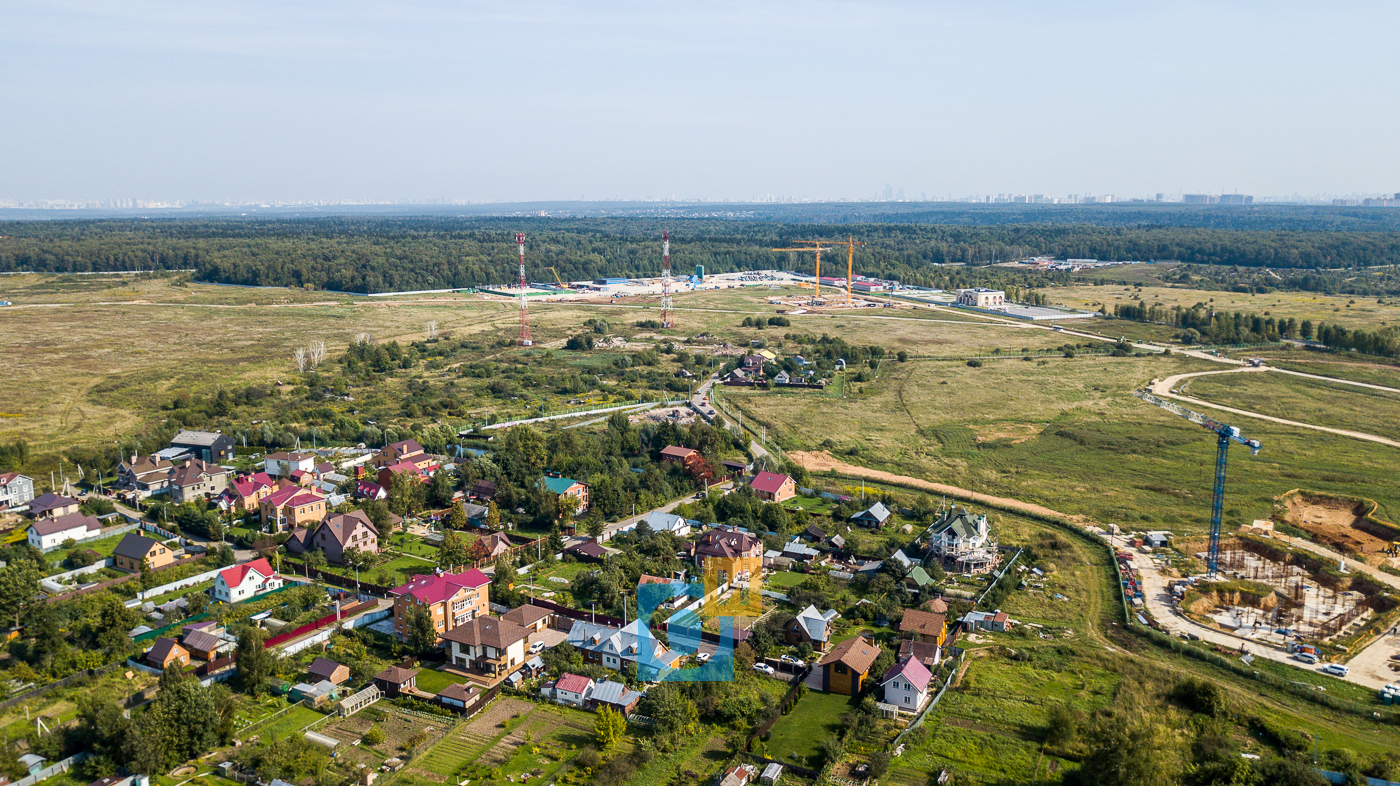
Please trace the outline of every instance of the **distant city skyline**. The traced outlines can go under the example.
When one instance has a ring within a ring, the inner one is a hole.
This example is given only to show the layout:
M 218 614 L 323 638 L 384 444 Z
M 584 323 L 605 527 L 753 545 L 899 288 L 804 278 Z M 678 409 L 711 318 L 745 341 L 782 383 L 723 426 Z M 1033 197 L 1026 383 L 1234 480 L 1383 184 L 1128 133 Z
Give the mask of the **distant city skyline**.
M 113 202 L 261 204 L 584 201 L 670 199 L 707 202 L 880 200 L 933 201 L 1012 194 L 1103 194 L 1151 200 L 1158 193 L 1251 194 L 1262 200 L 1379 198 L 1400 189 L 1400 151 L 1390 138 L 1400 119 L 1392 94 L 1393 31 L 1400 28 L 1400 7 L 1390 3 L 1218 2 L 1191 0 L 1167 4 L 914 2 L 910 0 L 687 4 L 644 2 L 573 4 L 543 1 L 277 3 L 259 0 L 230 4 L 13 0 L 0 8 L 0 68 L 7 74 L 6 123 L 0 125 L 0 199 L 10 204 Z

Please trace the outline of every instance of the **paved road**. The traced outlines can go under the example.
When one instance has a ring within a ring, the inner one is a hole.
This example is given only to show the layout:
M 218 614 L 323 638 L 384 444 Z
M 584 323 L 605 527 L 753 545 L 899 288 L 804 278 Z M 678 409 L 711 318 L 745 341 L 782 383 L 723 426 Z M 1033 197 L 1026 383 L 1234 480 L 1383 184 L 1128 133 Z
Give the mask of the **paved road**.
M 119 512 L 127 516 L 139 518 L 144 518 L 144 514 L 110 497 L 102 497 L 111 501 Z M 234 554 L 236 562 L 243 562 L 255 558 L 255 552 L 250 549 L 241 549 L 234 547 Z M 208 547 L 213 541 L 205 537 L 191 533 L 181 533 L 186 541 L 203 545 Z
M 1335 382 L 1343 382 L 1336 379 L 1266 367 L 1243 367 L 1233 369 L 1177 374 L 1162 380 L 1154 380 L 1150 388 L 1155 395 L 1256 419 L 1369 441 L 1393 447 L 1400 447 L 1400 441 L 1361 432 L 1320 426 L 1266 415 L 1177 394 L 1172 392 L 1182 380 L 1201 376 L 1230 373 L 1283 373 Z M 1361 383 L 1353 383 L 1359 386 L 1400 393 L 1400 390 Z
M 565 418 L 580 417 L 598 413 L 607 413 L 626 410 L 639 410 L 658 406 L 654 401 L 649 403 L 618 405 L 610 407 L 522 419 L 509 421 L 483 426 L 482 430 L 505 428 L 517 425 L 541 422 Z
M 670 513 L 681 504 L 692 501 L 696 495 L 692 494 L 647 512 L 607 525 L 600 540 L 605 542 L 624 529 L 634 525 L 644 519 L 653 512 Z M 711 494 L 717 493 L 726 494 L 734 489 L 733 481 L 715 486 L 710 489 Z M 569 543 L 585 542 L 591 538 L 585 537 L 574 537 Z

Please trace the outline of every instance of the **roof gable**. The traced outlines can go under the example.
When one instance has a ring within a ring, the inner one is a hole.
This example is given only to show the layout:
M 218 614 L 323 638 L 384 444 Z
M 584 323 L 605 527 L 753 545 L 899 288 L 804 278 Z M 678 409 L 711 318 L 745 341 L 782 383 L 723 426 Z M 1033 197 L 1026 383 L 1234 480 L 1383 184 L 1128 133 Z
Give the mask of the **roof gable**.
M 113 555 L 136 559 L 143 559 L 155 548 L 163 546 L 161 542 L 145 537 L 134 532 L 128 532 L 122 539 L 113 551 Z
M 750 485 L 756 491 L 775 494 L 781 491 L 783 485 L 791 480 L 789 476 L 782 474 L 774 473 L 766 471 L 761 471 L 754 478 Z
M 891 666 L 883 676 L 881 682 L 882 686 L 886 684 L 897 677 L 902 677 L 915 687 L 913 688 L 921 693 L 927 690 L 932 675 L 928 668 L 916 658 L 909 657 Z
M 275 574 L 266 558 L 261 558 L 230 567 L 219 573 L 219 578 L 230 588 L 241 586 L 250 573 L 257 574 L 259 581 L 270 577 Z

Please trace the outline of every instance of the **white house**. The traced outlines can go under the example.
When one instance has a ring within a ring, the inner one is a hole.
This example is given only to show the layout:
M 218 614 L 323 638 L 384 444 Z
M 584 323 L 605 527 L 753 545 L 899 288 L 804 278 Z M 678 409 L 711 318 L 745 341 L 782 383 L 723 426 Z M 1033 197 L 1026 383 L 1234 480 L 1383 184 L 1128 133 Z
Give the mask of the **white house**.
M 513 672 L 526 660 L 525 644 L 529 634 L 528 629 L 516 623 L 487 615 L 473 618 L 446 631 L 441 635 L 450 645 L 451 662 L 460 668 L 477 670 L 494 675 Z
M 280 588 L 283 584 L 283 580 L 271 567 L 265 557 L 230 567 L 220 572 L 216 578 L 213 590 L 214 600 L 230 603 L 243 601 L 264 592 Z
M 1005 307 L 1005 295 L 1004 291 L 979 287 L 968 289 L 958 289 L 956 304 L 986 309 L 995 309 Z
M 97 518 L 79 513 L 71 513 L 56 518 L 36 520 L 28 529 L 27 534 L 29 545 L 46 552 L 57 548 L 70 538 L 76 541 L 100 533 L 101 525 Z
M 926 532 L 924 537 L 928 551 L 925 562 L 932 560 L 948 563 L 961 572 L 980 573 L 991 570 L 997 562 L 996 543 L 992 536 L 986 515 L 975 515 L 965 509 L 955 507 L 945 512 Z
M 314 469 L 317 461 L 316 455 L 311 453 L 291 452 L 277 452 L 266 456 L 264 460 L 264 467 L 267 474 L 274 477 L 278 477 L 282 467 L 286 465 L 288 474 L 299 471 L 308 472 Z
M 932 675 L 928 668 L 918 660 L 912 657 L 908 657 L 892 666 L 884 675 L 881 682 L 885 703 L 896 706 L 900 711 L 913 714 L 917 713 L 927 700 L 929 686 Z
M 690 525 L 685 518 L 673 513 L 664 513 L 658 510 L 647 515 L 645 521 L 653 532 L 668 532 L 682 538 L 688 537 L 692 530 Z
M 595 683 L 591 678 L 566 672 L 559 677 L 554 686 L 554 698 L 557 702 L 581 707 L 592 694 Z

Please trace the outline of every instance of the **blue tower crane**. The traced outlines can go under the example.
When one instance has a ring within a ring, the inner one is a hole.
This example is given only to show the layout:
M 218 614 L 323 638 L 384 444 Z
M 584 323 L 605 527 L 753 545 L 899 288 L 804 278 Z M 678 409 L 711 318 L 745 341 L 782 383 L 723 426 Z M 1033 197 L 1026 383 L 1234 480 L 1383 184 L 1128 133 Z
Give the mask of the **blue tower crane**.
M 1146 389 L 1133 391 L 1135 396 L 1192 422 L 1219 435 L 1210 531 L 1208 558 L 1208 576 L 1214 578 L 1217 574 L 1219 557 L 1221 528 L 1228 449 L 1232 440 L 1250 448 L 1251 455 L 1257 455 L 1261 448 L 1261 443 L 1257 440 L 1244 439 L 1239 428 L 1226 425 L 1206 416 L 1187 409 L 1175 403 L 1154 395 Z

